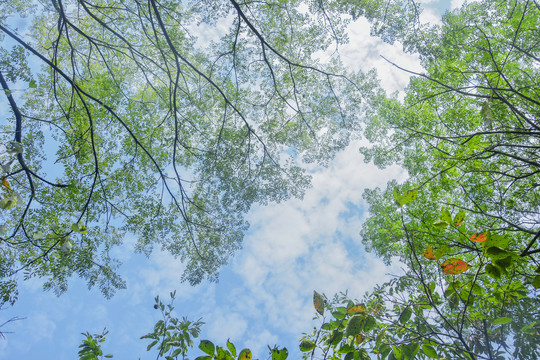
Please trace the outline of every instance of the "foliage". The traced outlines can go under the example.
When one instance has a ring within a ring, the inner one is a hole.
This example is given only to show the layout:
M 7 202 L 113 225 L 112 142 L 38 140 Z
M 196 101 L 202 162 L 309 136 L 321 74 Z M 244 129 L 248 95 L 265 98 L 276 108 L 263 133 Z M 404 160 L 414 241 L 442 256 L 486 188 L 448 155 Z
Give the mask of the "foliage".
M 410 35 L 413 30 L 395 32 L 393 40 L 401 40 L 406 49 L 419 55 L 425 72 L 416 73 L 394 64 L 398 68 L 413 75 L 403 102 L 381 93 L 368 116 L 365 134 L 373 145 L 360 149 L 367 160 L 383 167 L 396 162 L 408 170 L 409 178 L 405 184 L 390 182 L 385 190 L 366 190 L 364 197 L 370 205 L 370 215 L 361 232 L 363 243 L 387 261 L 396 256 L 408 266 L 405 274 L 379 287 L 364 300 L 370 310 L 380 309 L 370 314 L 377 322 L 376 330 L 365 333 L 369 350 L 384 359 L 435 358 L 484 359 L 535 359 L 540 357 L 537 290 L 539 285 L 538 239 L 540 234 L 540 200 L 537 189 L 540 178 L 539 126 L 540 104 L 539 61 L 540 9 L 534 1 L 482 1 L 469 4 L 444 16 L 442 25 L 426 26 L 416 29 L 416 39 Z M 341 298 L 337 304 L 345 308 L 352 305 Z M 385 21 L 376 12 L 371 21 Z
M 168 360 L 183 359 L 187 359 L 188 351 L 194 347 L 194 339 L 198 338 L 203 323 L 199 320 L 195 322 L 189 321 L 187 318 L 179 319 L 175 316 L 173 303 L 177 292 L 170 292 L 171 301 L 168 304 L 164 304 L 159 297 L 155 297 L 155 303 L 154 308 L 161 311 L 162 319 L 157 321 L 152 332 L 141 337 L 141 339 L 148 339 L 152 342 L 147 346 L 147 351 L 157 351 L 156 359 L 164 359 Z M 246 348 L 238 351 L 233 343 L 228 340 L 225 347 L 216 346 L 214 343 L 208 340 L 200 340 L 198 347 L 203 354 L 194 359 L 199 360 L 251 360 L 253 356 L 251 350 Z M 79 360 L 99 359 L 96 357 L 103 354 L 100 344 L 105 341 L 106 331 L 101 335 L 96 335 L 92 336 L 87 333 L 82 334 L 87 337 L 79 348 L 84 348 L 79 353 Z M 287 348 L 269 347 L 270 355 L 272 360 L 285 360 L 288 356 Z M 113 357 L 111 354 L 104 357 Z
M 156 247 L 170 252 L 186 264 L 182 279 L 196 285 L 203 279 L 217 280 L 219 269 L 240 246 L 247 223 L 242 218 L 252 205 L 301 196 L 310 182 L 310 177 L 299 165 L 301 161 L 326 163 L 336 151 L 343 148 L 355 134 L 363 112 L 361 103 L 376 84 L 372 74 L 346 75 L 337 59 L 322 63 L 315 54 L 345 42 L 344 21 L 323 3 L 307 5 L 300 1 L 239 3 L 234 1 L 56 1 L 11 2 L 0 10 L 0 79 L 12 116 L 4 122 L 0 138 L 1 186 L 1 288 L 4 301 L 14 302 L 18 278 L 42 277 L 47 280 L 45 287 L 59 293 L 66 290 L 69 277 L 76 274 L 108 296 L 126 285 L 116 272 L 119 262 L 110 257 L 110 249 L 121 244 L 125 235 L 137 238 L 136 250 L 148 254 Z M 29 15 L 33 24 L 19 31 L 12 28 L 12 20 Z
M 80 350 L 78 353 L 80 360 L 101 360 L 105 358 L 111 358 L 114 356 L 110 354 L 104 355 L 100 344 L 106 341 L 106 336 L 109 332 L 105 330 L 100 334 L 91 334 L 87 332 L 86 333 L 82 333 L 86 338 L 80 346 L 79 345 Z

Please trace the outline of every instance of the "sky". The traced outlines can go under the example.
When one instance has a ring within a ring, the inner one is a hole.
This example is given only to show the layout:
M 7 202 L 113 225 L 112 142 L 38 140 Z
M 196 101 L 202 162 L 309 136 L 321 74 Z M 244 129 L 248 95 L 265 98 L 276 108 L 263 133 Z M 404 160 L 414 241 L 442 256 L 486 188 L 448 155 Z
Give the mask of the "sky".
M 155 352 L 146 352 L 147 341 L 138 338 L 151 331 L 160 314 L 153 306 L 156 294 L 167 301 L 169 292 L 176 290 L 176 315 L 194 320 L 201 318 L 205 323 L 200 339 L 208 339 L 223 347 L 229 338 L 239 349 L 248 347 L 254 352 L 254 359 L 268 359 L 267 345 L 288 347 L 291 359 L 299 358 L 298 339 L 318 324 L 313 321 L 314 311 L 312 299 L 314 289 L 331 297 L 335 293 L 347 290 L 351 298 L 360 298 L 376 284 L 383 282 L 401 271 L 399 262 L 388 267 L 373 255 L 365 252 L 359 233 L 362 221 L 369 215 L 362 194 L 365 188 L 384 187 L 390 179 L 404 180 L 407 176 L 399 167 L 392 167 L 382 170 L 364 162 L 358 150 L 361 144 L 358 140 L 338 154 L 327 168 L 309 167 L 314 182 L 302 200 L 294 199 L 277 204 L 253 207 L 246 217 L 250 225 L 242 248 L 222 271 L 218 283 L 203 283 L 194 287 L 179 281 L 184 266 L 166 252 L 155 251 L 149 258 L 132 253 L 133 239 L 127 238 L 124 245 L 112 253 L 124 263 L 119 271 L 127 283 L 127 289 L 120 291 L 110 300 L 104 299 L 98 289 L 88 290 L 84 282 L 76 278 L 70 282 L 68 292 L 59 297 L 43 290 L 39 278 L 21 282 L 18 303 L 1 311 L 0 323 L 12 317 L 23 317 L 0 328 L 5 333 L 5 339 L 0 338 L 0 359 L 19 359 L 64 360 L 77 358 L 77 348 L 83 338 L 81 332 L 100 333 L 105 327 L 109 332 L 103 347 L 105 353 L 112 353 L 115 359 L 155 359 Z M 350 42 L 339 50 L 346 65 L 354 69 L 376 68 L 381 77 L 381 84 L 388 92 L 403 91 L 409 77 L 383 60 L 379 55 L 398 61 L 402 67 L 420 71 L 418 58 L 402 53 L 400 44 L 389 45 L 370 37 L 367 21 L 360 19 L 350 25 L 348 31 Z M 437 22 L 442 9 L 462 5 L 452 0 L 451 4 L 431 1 L 426 6 L 423 21 Z M 5 121 L 7 113 L 5 100 L 0 100 L 0 120 Z

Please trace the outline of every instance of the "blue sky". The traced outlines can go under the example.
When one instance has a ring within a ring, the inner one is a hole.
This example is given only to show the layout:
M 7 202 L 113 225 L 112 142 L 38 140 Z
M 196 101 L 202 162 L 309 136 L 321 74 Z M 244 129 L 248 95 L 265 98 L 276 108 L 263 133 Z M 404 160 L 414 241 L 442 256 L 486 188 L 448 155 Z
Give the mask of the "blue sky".
M 159 312 L 153 309 L 154 297 L 159 294 L 165 301 L 170 291 L 177 290 L 176 311 L 179 317 L 185 316 L 193 320 L 201 318 L 205 323 L 200 339 L 209 339 L 222 347 L 229 337 L 237 348 L 249 347 L 254 351 L 254 358 L 265 359 L 269 356 L 266 345 L 286 346 L 292 359 L 298 358 L 298 340 L 304 332 L 310 332 L 314 324 L 312 300 L 313 289 L 331 296 L 336 292 L 348 290 L 351 297 L 359 298 L 376 284 L 388 279 L 388 273 L 400 273 L 400 265 L 396 264 L 389 268 L 373 256 L 365 253 L 358 232 L 367 212 L 361 193 L 364 189 L 384 185 L 391 179 L 403 180 L 405 175 L 399 168 L 393 167 L 383 171 L 364 163 L 358 151 L 359 142 L 355 142 L 337 156 L 328 168 L 309 168 L 313 175 L 313 187 L 307 191 L 303 200 L 294 199 L 278 204 L 254 207 L 246 217 L 252 226 L 246 235 L 243 248 L 222 271 L 219 284 L 207 283 L 192 287 L 179 281 L 184 266 L 167 253 L 156 251 L 149 258 L 132 253 L 133 239 L 126 239 L 124 246 L 116 249 L 114 254 L 124 263 L 119 272 L 127 282 L 128 290 L 121 291 L 111 300 L 104 299 L 98 289 L 88 290 L 85 283 L 75 278 L 70 283 L 67 293 L 59 297 L 41 290 L 42 282 L 38 279 L 21 282 L 19 300 L 12 308 L 3 309 L 1 319 L 6 320 L 17 315 L 26 319 L 7 324 L 0 330 L 13 332 L 0 341 L 0 359 L 75 359 L 83 332 L 99 333 L 106 327 L 109 332 L 104 348 L 105 352 L 114 354 L 114 359 L 155 359 L 155 353 L 146 351 L 147 342 L 138 338 L 150 331 L 159 317 Z M 350 43 L 341 49 L 344 62 L 352 68 L 377 68 L 383 87 L 390 92 L 404 89 L 408 77 L 380 58 L 379 54 L 399 61 L 402 66 L 418 71 L 419 67 L 416 57 L 402 54 L 399 44 L 389 45 L 368 37 L 369 32 L 366 21 L 360 20 L 351 24 L 349 30 Z M 425 21 L 435 21 L 439 10 L 434 7 L 425 12 Z M 7 121 L 6 103 L 3 98 L 0 102 L 0 121 Z

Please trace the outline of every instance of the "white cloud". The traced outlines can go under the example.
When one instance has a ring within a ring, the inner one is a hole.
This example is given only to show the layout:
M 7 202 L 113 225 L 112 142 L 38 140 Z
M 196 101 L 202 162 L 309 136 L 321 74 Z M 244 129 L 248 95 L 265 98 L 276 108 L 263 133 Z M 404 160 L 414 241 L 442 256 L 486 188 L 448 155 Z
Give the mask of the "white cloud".
M 463 4 L 467 3 L 471 3 L 481 1 L 479 0 L 451 0 L 450 5 L 450 9 L 452 10 L 460 8 Z
M 223 344 L 230 338 L 232 342 L 243 338 L 248 327 L 248 324 L 244 317 L 238 313 L 233 312 L 227 313 L 223 313 L 220 311 L 215 312 L 205 317 L 205 321 L 208 323 L 207 328 L 207 332 L 212 340 L 213 342 Z
M 381 86 L 390 93 L 397 91 L 402 91 L 409 81 L 409 74 L 396 68 L 381 57 L 382 56 L 404 68 L 415 71 L 422 71 L 418 56 L 404 53 L 402 49 L 402 44 L 396 42 L 392 45 L 384 42 L 378 38 L 370 36 L 369 23 L 364 17 L 357 20 L 350 23 L 347 30 L 350 39 L 349 43 L 341 47 L 340 51 L 344 64 L 354 70 L 368 71 L 370 69 L 375 68 L 380 76 L 381 82 Z
M 236 314 L 244 316 L 249 325 L 244 342 L 251 338 L 270 338 L 276 332 L 286 332 L 295 342 L 302 332 L 309 331 L 313 312 L 311 300 L 313 290 L 324 292 L 331 296 L 337 292 L 349 289 L 351 296 L 358 297 L 387 278 L 385 274 L 388 270 L 381 261 L 365 253 L 358 234 L 362 220 L 365 216 L 365 205 L 361 197 L 364 188 L 382 184 L 391 178 L 404 178 L 403 172 L 395 166 L 382 171 L 370 164 L 365 164 L 357 150 L 359 144 L 355 143 L 338 155 L 329 168 L 316 171 L 313 177 L 313 188 L 308 190 L 303 200 L 294 200 L 253 209 L 249 216 L 252 228 L 244 243 L 244 249 L 234 257 L 232 268 L 240 282 L 235 284 L 228 284 L 228 295 L 232 300 L 225 306 L 220 308 L 221 313 L 233 312 L 237 323 Z M 221 329 L 224 316 L 218 316 L 217 320 L 204 318 L 212 329 Z

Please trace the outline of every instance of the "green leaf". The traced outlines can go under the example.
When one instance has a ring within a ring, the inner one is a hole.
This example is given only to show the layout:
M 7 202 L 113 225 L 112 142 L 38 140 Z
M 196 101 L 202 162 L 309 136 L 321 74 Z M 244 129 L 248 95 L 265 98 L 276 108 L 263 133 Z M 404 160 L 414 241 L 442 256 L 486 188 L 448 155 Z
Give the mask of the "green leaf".
M 147 347 L 147 351 L 148 351 L 154 346 L 158 343 L 158 340 L 155 340 L 151 342 Z
M 487 274 L 491 277 L 495 279 L 499 279 L 501 276 L 501 272 L 499 268 L 491 264 L 487 264 L 485 267 L 485 270 Z
M 447 245 L 444 245 L 442 246 L 436 250 L 435 251 L 435 256 L 438 261 L 440 259 L 447 254 L 448 250 L 448 249 Z
M 234 345 L 235 344 L 232 344 L 229 340 L 228 338 L 227 343 L 227 347 L 228 349 L 231 353 L 233 357 L 236 357 L 236 349 Z
M 29 88 L 36 88 L 37 86 L 36 81 L 32 79 L 29 83 Z
M 365 317 L 363 317 L 365 316 L 360 314 L 356 314 L 349 319 L 345 330 L 345 336 L 355 336 L 359 334 L 362 331 Z
M 356 349 L 353 346 L 345 343 L 341 345 L 341 347 L 336 351 L 341 354 L 353 352 Z
M 78 223 L 74 223 L 71 225 L 71 229 L 75 232 L 82 234 L 86 234 L 88 232 L 87 228 L 84 224 Z
M 454 218 L 454 222 L 453 222 L 455 226 L 460 226 L 464 220 L 466 215 L 466 212 L 464 211 L 459 211 Z
M 502 269 L 506 269 L 511 266 L 513 262 L 513 257 L 511 256 L 509 256 L 502 259 L 500 259 L 494 260 L 494 264 L 500 268 Z
M 213 343 L 211 341 L 207 340 L 201 340 L 199 345 L 199 349 L 200 349 L 207 354 L 211 356 L 213 356 L 215 351 L 215 347 Z
M 449 223 L 443 220 L 438 220 L 433 223 L 434 228 L 441 229 L 449 225 Z
M 376 327 L 377 323 L 374 317 L 370 316 L 368 316 L 365 320 L 363 329 L 365 332 L 369 332 L 370 331 Z
M 493 321 L 493 325 L 502 325 L 510 323 L 512 320 L 511 318 L 505 317 L 501 317 L 499 318 L 498 318 Z
M 401 349 L 399 347 L 392 345 L 392 351 L 393 355 L 397 360 L 401 360 L 403 358 L 403 354 Z
M 399 318 L 399 322 L 402 324 L 405 324 L 411 317 L 412 313 L 412 309 L 408 307 L 404 309 Z
M 399 193 L 397 189 L 394 189 L 393 194 L 395 200 L 398 206 L 400 207 L 407 204 L 416 199 L 418 194 L 418 190 L 417 189 L 409 190 L 404 194 L 403 195 Z
M 179 349 L 174 350 L 172 354 L 171 355 L 172 358 L 174 358 L 182 353 L 182 348 L 177 348 Z
M 380 346 L 383 339 L 385 335 L 386 331 L 386 329 L 385 329 L 381 331 L 380 331 L 377 336 L 376 339 L 376 345 L 379 346 Z
M 218 360 L 226 360 L 228 354 L 230 358 L 230 356 L 229 354 L 226 350 L 219 346 L 216 346 L 216 350 L 215 359 Z
M 431 358 L 435 359 L 439 359 L 439 357 L 435 349 L 431 346 L 427 344 L 425 344 L 422 346 L 422 350 L 425 355 Z
M 507 251 L 495 246 L 492 246 L 486 250 L 486 256 L 487 256 L 493 259 L 502 259 L 507 257 L 511 254 L 508 252 Z
M 505 249 L 508 245 L 510 240 L 508 236 L 504 235 L 492 234 L 488 231 L 486 232 L 487 238 L 486 242 L 481 243 L 485 250 L 491 247 L 498 247 L 502 249 Z
M 4 210 L 9 210 L 13 208 L 17 205 L 18 199 L 17 197 L 13 195 L 10 195 L 0 200 L 0 208 Z
M 539 289 L 540 287 L 540 275 L 536 275 L 532 282 L 532 284 L 535 289 Z
M 520 331 L 526 334 L 530 335 L 534 335 L 536 332 L 534 328 L 534 327 L 536 323 L 537 322 L 533 322 L 521 328 Z
M 288 351 L 287 348 L 278 349 L 277 347 L 276 347 L 271 350 L 272 356 L 272 360 L 283 360 L 287 359 L 288 355 Z
M 342 339 L 344 335 L 345 334 L 341 331 L 337 329 L 334 329 L 331 334 L 330 340 L 329 341 L 332 346 L 337 346 L 337 345 Z
M 316 345 L 312 340 L 308 339 L 303 339 L 300 344 L 299 346 L 301 351 L 303 352 L 307 352 L 310 351 L 315 348 Z
M 451 213 L 447 209 L 443 207 L 441 210 L 441 214 L 442 220 L 448 224 L 452 223 L 452 217 Z

